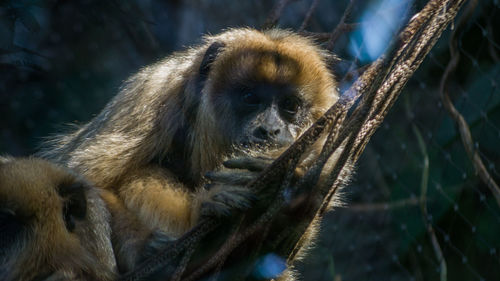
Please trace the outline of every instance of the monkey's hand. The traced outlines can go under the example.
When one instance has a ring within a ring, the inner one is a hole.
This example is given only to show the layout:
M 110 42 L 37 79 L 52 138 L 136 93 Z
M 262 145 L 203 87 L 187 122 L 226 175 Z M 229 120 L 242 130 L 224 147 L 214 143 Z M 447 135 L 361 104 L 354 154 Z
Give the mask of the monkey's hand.
M 219 217 L 231 215 L 235 211 L 241 211 L 250 208 L 257 199 L 256 193 L 245 186 L 257 177 L 261 171 L 271 164 L 273 160 L 267 158 L 243 157 L 239 157 L 224 161 L 222 170 L 209 172 L 205 176 L 209 182 L 205 185 L 200 206 L 200 215 L 203 217 L 212 216 Z

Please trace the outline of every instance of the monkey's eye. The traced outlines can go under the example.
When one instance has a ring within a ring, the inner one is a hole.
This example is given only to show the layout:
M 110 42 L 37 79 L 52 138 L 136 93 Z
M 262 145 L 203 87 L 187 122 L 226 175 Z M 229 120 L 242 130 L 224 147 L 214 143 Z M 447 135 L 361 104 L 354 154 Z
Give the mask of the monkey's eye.
M 243 94 L 242 99 L 243 102 L 249 105 L 257 105 L 260 103 L 260 99 L 259 99 L 258 95 L 255 94 L 251 92 L 246 92 L 248 93 Z
M 287 114 L 294 115 L 296 114 L 298 110 L 300 105 L 300 101 L 296 98 L 292 97 L 286 97 L 280 104 L 280 106 Z

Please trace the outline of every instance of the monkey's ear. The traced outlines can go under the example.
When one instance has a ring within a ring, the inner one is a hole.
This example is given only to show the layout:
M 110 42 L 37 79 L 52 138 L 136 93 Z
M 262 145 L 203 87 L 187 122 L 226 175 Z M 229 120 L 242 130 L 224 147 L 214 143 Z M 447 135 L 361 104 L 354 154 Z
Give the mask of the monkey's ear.
M 17 239 L 21 233 L 24 227 L 24 224 L 22 219 L 18 217 L 14 211 L 6 207 L 0 209 L 0 255 L 12 245 Z
M 58 189 L 59 194 L 63 199 L 64 204 L 63 209 L 63 217 L 68 231 L 72 232 L 75 227 L 75 221 L 84 219 L 86 215 L 87 207 L 87 202 L 85 193 L 87 189 L 86 183 L 78 181 L 71 184 L 61 184 Z
M 204 56 L 200 66 L 199 73 L 200 76 L 202 80 L 206 79 L 210 70 L 210 67 L 217 57 L 217 56 L 221 51 L 225 44 L 221 42 L 213 42 L 207 49 Z

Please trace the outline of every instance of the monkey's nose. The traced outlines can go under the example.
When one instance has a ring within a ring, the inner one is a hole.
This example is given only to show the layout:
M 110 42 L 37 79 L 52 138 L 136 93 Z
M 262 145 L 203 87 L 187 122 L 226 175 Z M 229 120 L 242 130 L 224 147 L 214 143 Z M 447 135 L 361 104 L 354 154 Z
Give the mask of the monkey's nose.
M 271 140 L 276 138 L 280 133 L 280 129 L 266 128 L 262 126 L 259 126 L 259 127 L 255 129 L 253 134 L 255 138 L 262 140 Z

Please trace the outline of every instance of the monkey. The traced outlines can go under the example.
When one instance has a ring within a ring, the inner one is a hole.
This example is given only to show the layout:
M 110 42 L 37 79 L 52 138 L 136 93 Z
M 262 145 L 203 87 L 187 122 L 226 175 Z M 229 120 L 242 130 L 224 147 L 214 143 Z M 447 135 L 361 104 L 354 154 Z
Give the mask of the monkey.
M 97 190 L 85 180 L 73 172 L 44 160 L 35 158 L 22 158 L 0 157 L 0 280 L 13 281 L 46 280 L 113 280 L 116 276 L 116 264 L 111 243 L 109 219 L 109 214 Z
M 134 243 L 120 242 L 114 243 L 115 253 L 129 253 L 122 268 L 133 268 L 133 260 L 137 260 L 140 252 L 134 248 L 149 247 L 142 237 L 158 236 L 160 240 L 168 241 L 178 238 L 206 216 L 224 216 L 232 212 L 249 208 L 259 197 L 243 185 L 257 176 L 257 172 L 270 163 L 270 159 L 252 156 L 252 152 L 286 148 L 293 142 L 338 99 L 337 82 L 327 67 L 333 56 L 322 49 L 310 39 L 287 30 L 274 29 L 259 31 L 249 28 L 234 28 L 212 36 L 206 36 L 201 44 L 170 56 L 141 70 L 126 81 L 117 95 L 91 121 L 72 132 L 58 136 L 41 152 L 41 156 L 76 170 L 100 188 L 108 191 L 106 196 L 114 221 L 129 220 L 138 225 L 125 236 L 137 237 Z M 233 169 L 218 170 L 228 158 L 233 165 Z M 234 151 L 246 151 L 250 157 L 237 158 Z

